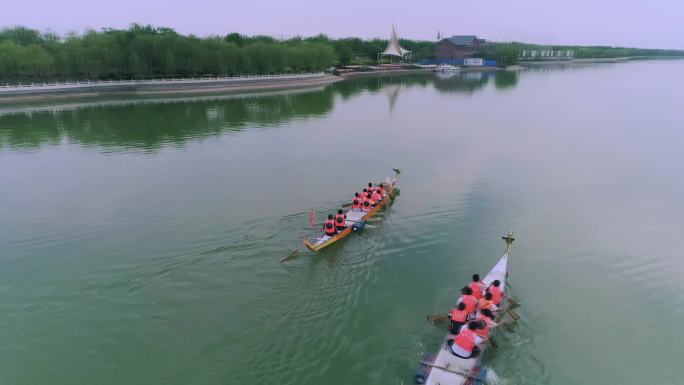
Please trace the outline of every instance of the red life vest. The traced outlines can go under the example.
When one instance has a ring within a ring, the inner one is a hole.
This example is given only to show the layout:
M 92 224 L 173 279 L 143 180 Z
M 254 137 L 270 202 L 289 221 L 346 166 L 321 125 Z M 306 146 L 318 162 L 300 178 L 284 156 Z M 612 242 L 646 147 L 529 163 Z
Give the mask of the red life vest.
M 455 344 L 462 349 L 468 352 L 472 353 L 475 346 L 475 341 L 476 335 L 474 331 L 467 328 L 458 334 L 454 340 L 454 344 Z
M 473 291 L 473 296 L 477 299 L 479 299 L 483 297 L 483 290 L 484 288 L 481 282 L 472 282 L 468 285 Z
M 458 310 L 458 308 L 455 308 L 451 310 L 451 320 L 457 322 L 465 322 L 467 317 L 467 312 L 464 310 Z
M 382 196 L 379 193 L 375 192 L 372 195 L 371 199 L 375 202 L 377 203 L 378 202 L 381 200 L 382 200 Z
M 492 301 L 498 306 L 500 303 L 502 296 L 502 292 L 500 288 L 501 287 L 491 286 L 488 289 L 489 292 L 492 293 Z
M 366 211 L 370 211 L 372 208 L 372 204 L 373 204 L 372 200 L 366 197 L 364 197 L 363 200 L 363 210 Z
M 343 227 L 345 226 L 346 218 L 346 214 L 336 214 L 335 217 L 335 222 L 337 227 Z
M 334 235 L 336 229 L 335 222 L 334 220 L 327 219 L 324 223 L 324 228 L 326 235 Z
M 478 329 L 474 331 L 478 336 L 483 337 L 488 337 L 492 328 L 494 324 L 492 320 L 488 317 L 481 315 L 480 314 L 477 319 L 484 322 L 486 328 L 482 329 Z
M 489 301 L 484 298 L 480 298 L 478 301 L 478 308 L 481 310 L 485 309 L 489 309 L 492 310 L 493 302 L 494 301 Z
M 362 198 L 358 197 L 355 196 L 352 201 L 352 208 L 355 209 L 359 209 L 362 207 L 363 201 L 362 203 Z
M 465 312 L 469 314 L 474 312 L 476 308 L 477 304 L 477 300 L 474 296 L 470 295 L 462 295 L 461 300 L 466 305 Z

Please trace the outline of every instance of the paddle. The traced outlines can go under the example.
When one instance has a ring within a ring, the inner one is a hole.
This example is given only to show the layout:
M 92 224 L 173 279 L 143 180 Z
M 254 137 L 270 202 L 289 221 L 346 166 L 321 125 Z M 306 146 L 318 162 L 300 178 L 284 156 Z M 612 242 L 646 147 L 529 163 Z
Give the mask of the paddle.
M 280 259 L 280 262 L 283 262 L 288 260 L 292 258 L 298 254 L 300 248 L 305 245 L 302 244 L 286 256 Z
M 436 324 L 436 323 L 440 323 L 445 321 L 448 320 L 448 314 L 434 314 L 432 315 L 427 315 L 426 317 L 426 321 L 430 321 Z

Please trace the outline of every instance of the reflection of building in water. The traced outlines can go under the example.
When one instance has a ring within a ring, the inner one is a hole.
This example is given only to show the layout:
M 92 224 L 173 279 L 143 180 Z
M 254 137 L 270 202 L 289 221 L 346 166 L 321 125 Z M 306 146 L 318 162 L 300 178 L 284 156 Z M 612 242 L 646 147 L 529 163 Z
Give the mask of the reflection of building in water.
M 522 50 L 518 58 L 519 60 L 528 61 L 553 60 L 568 60 L 573 59 L 574 55 L 574 50 L 563 50 L 541 49 L 532 49 L 528 50 Z

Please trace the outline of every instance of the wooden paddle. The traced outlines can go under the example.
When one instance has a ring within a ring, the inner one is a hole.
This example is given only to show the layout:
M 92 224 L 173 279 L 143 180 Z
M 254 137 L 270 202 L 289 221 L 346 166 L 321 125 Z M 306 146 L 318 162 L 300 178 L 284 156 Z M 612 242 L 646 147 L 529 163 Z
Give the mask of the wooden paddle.
M 286 256 L 280 259 L 280 262 L 284 262 L 296 256 L 303 245 L 304 244 L 302 244 Z
M 448 314 L 434 314 L 432 315 L 427 315 L 426 318 L 427 321 L 430 321 L 436 324 L 439 323 L 443 322 L 447 320 L 448 320 Z

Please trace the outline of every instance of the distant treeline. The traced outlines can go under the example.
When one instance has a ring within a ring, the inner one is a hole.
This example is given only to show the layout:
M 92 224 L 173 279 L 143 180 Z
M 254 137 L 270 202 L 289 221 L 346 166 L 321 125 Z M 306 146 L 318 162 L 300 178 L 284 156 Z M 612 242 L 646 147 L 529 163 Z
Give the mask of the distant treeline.
M 83 35 L 71 34 L 63 36 L 22 27 L 0 30 L 0 84 L 27 81 L 83 80 L 202 76 L 289 73 L 322 71 L 333 65 L 375 60 L 377 53 L 385 48 L 386 40 L 362 40 L 357 38 L 331 39 L 324 35 L 305 38 L 297 37 L 286 40 L 277 40 L 268 36 L 248 36 L 232 33 L 224 37 L 214 36 L 202 38 L 191 35 L 182 35 L 169 28 L 158 28 L 150 26 L 133 25 L 127 30 L 106 29 L 101 31 L 88 30 Z M 413 50 L 416 58 L 427 57 L 432 54 L 432 42 L 401 41 L 409 49 Z
M 171 29 L 133 24 L 128 30 L 105 29 L 101 31 L 89 30 L 82 34 L 70 34 L 62 36 L 49 32 L 45 33 L 24 27 L 18 27 L 0 30 L 0 84 L 6 83 L 76 80 L 130 79 L 139 78 L 203 76 L 312 72 L 324 70 L 333 65 L 362 64 L 376 64 L 379 54 L 386 46 L 388 40 L 351 38 L 333 39 L 323 35 L 278 40 L 268 36 L 245 36 L 237 33 L 202 38 L 191 35 L 182 35 Z M 541 46 L 519 43 L 495 43 L 478 52 L 478 56 L 497 61 L 499 65 L 515 64 L 522 49 L 534 49 L 575 50 L 575 58 L 605 58 L 629 56 L 684 56 L 684 51 L 603 47 Z M 415 62 L 433 57 L 434 42 L 401 39 L 400 44 L 410 51 Z

